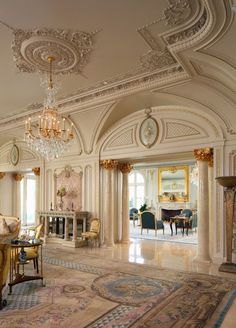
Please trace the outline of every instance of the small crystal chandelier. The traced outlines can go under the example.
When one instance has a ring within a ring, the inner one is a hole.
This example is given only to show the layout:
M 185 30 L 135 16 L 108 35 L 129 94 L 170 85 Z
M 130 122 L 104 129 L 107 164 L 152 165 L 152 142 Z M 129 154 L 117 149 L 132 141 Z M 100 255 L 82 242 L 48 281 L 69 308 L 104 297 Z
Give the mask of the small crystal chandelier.
M 53 56 L 49 56 L 48 60 L 50 68 L 49 73 L 49 79 L 47 84 L 46 93 L 46 98 L 44 104 L 44 108 L 41 115 L 38 118 L 38 124 L 32 124 L 30 116 L 25 123 L 25 140 L 30 148 L 37 151 L 44 157 L 48 160 L 56 159 L 62 153 L 68 150 L 74 141 L 73 126 L 72 122 L 71 127 L 66 129 L 65 122 L 65 118 L 63 118 L 61 123 L 61 118 L 58 114 L 55 97 L 57 90 L 54 85 L 52 81 L 52 64 L 55 59 Z

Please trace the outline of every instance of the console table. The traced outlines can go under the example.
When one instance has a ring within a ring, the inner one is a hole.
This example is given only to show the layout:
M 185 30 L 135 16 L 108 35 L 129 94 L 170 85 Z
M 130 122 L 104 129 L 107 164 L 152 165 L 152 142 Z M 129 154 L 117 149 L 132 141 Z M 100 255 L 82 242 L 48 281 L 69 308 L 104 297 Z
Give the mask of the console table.
M 66 241 L 71 242 L 74 247 L 78 247 L 78 232 L 77 225 L 78 227 L 78 222 L 81 221 L 83 226 L 82 231 L 85 232 L 88 223 L 89 213 L 84 211 L 85 212 L 79 211 L 81 212 L 75 211 L 40 211 L 38 212 L 39 218 L 39 223 L 42 223 L 44 226 L 44 240 L 45 244 L 48 240 L 49 236 L 49 226 L 50 218 L 54 219 L 63 218 L 64 220 L 64 236 L 63 240 Z M 73 228 L 72 231 L 72 240 L 70 240 L 69 233 L 69 221 L 72 221 Z

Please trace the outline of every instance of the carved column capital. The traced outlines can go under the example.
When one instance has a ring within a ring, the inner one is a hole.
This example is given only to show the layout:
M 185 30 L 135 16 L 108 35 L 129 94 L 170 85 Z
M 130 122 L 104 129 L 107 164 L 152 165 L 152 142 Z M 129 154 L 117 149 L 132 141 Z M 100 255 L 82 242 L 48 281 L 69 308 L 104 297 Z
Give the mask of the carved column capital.
M 130 173 L 132 171 L 133 167 L 130 163 L 120 163 L 118 164 L 118 168 L 123 174 L 127 173 Z
M 118 163 L 118 161 L 116 160 L 109 159 L 111 160 L 101 160 L 100 163 L 101 167 L 105 169 L 111 170 L 117 167 Z
M 34 167 L 36 168 L 32 168 L 32 172 L 34 173 L 34 175 L 39 176 L 40 176 L 40 167 Z
M 7 173 L 3 172 L 0 172 L 0 179 L 2 179 L 5 175 Z
M 16 174 L 13 175 L 14 180 L 17 181 L 21 181 L 24 177 L 24 175 L 16 173 Z
M 206 161 L 210 162 L 212 160 L 213 163 L 213 148 L 211 148 L 207 147 L 209 148 L 205 148 L 195 149 L 194 152 L 194 156 L 196 160 L 202 161 Z
M 208 165 L 209 167 L 213 167 L 214 165 L 213 153 L 212 155 L 209 161 L 208 160 Z

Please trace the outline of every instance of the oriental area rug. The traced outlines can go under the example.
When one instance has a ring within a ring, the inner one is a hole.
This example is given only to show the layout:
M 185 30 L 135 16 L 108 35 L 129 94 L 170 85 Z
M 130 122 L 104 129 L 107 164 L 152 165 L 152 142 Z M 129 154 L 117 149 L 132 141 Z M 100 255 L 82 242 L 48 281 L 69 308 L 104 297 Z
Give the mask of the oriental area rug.
M 5 294 L 8 304 L 0 313 L 0 328 L 32 328 L 36 327 L 47 328 L 83 328 L 87 327 L 96 328 L 121 328 L 132 327 L 147 328 L 158 327 L 162 328 L 199 327 L 220 327 L 220 323 L 227 308 L 235 295 L 236 281 L 224 278 L 195 273 L 189 273 L 165 269 L 159 269 L 155 267 L 109 260 L 93 257 L 88 257 L 72 261 L 69 254 L 64 261 L 54 254 L 45 255 L 43 259 L 45 282 L 44 288 L 39 281 L 32 281 L 19 284 L 13 287 L 13 295 Z

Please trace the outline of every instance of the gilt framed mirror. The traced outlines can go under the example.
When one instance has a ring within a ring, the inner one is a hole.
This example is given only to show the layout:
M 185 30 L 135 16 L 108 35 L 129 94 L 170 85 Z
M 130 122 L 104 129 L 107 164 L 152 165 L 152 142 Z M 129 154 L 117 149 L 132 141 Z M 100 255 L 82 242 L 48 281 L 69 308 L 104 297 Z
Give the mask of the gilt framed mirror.
M 189 166 L 170 166 L 168 167 L 164 167 L 158 168 L 158 202 L 189 202 Z

